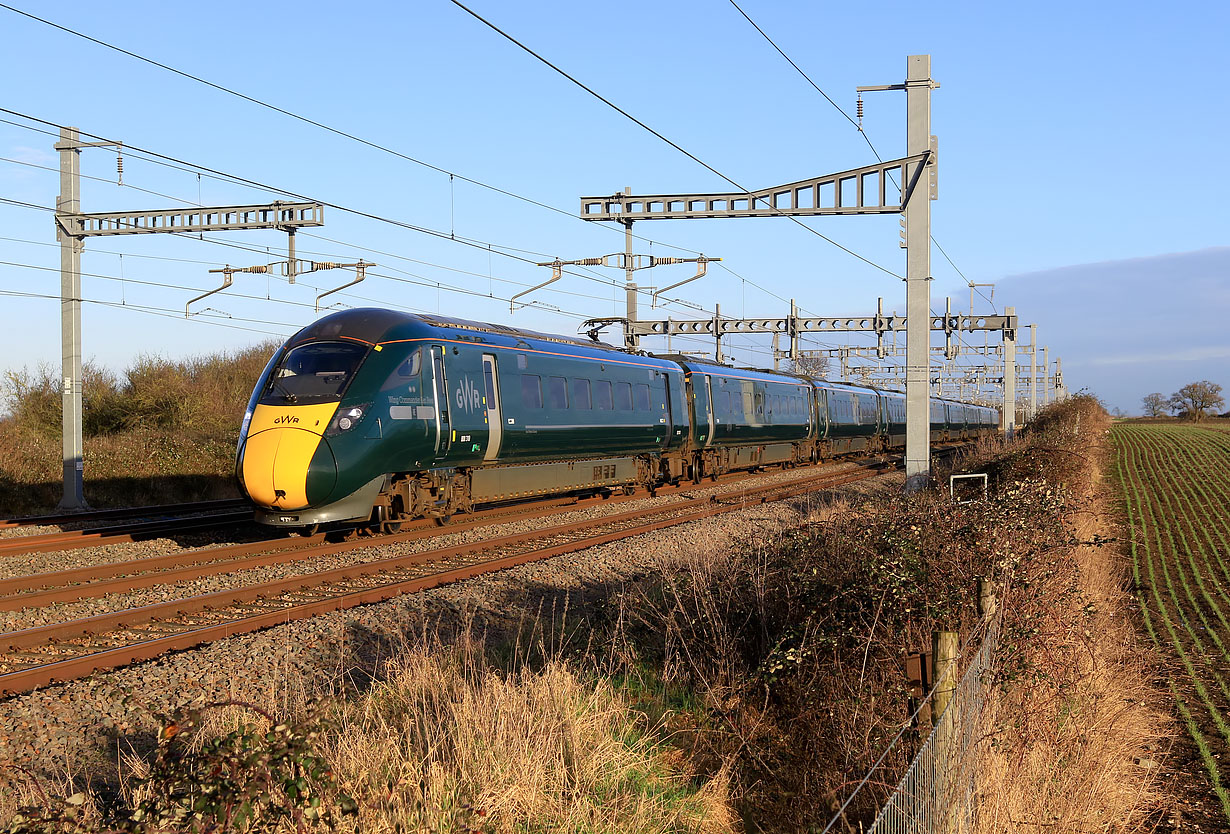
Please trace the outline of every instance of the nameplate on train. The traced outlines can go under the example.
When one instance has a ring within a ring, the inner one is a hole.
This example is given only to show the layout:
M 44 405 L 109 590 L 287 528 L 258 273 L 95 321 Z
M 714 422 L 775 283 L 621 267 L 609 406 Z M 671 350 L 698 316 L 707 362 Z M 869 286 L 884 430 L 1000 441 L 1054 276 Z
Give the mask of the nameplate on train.
M 390 419 L 399 420 L 417 419 L 422 420 L 435 420 L 435 410 L 434 406 L 413 405 L 394 405 L 389 408 Z

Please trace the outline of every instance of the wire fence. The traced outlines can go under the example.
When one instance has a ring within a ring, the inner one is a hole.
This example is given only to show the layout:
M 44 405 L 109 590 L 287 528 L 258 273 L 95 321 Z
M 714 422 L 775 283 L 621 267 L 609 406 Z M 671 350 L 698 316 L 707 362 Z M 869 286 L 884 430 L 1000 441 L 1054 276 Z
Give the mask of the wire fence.
M 988 689 L 987 682 L 998 641 L 1000 617 L 991 618 L 981 646 L 972 657 L 948 705 L 897 786 L 880 811 L 867 834 L 966 834 L 974 830 L 978 809 L 974 743 L 978 736 Z

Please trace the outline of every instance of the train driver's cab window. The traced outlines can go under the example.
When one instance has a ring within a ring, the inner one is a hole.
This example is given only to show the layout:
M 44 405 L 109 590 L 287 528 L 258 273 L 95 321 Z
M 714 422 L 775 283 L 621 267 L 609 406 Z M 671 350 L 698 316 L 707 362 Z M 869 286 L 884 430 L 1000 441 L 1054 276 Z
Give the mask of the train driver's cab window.
M 400 377 L 407 378 L 418 377 L 421 371 L 422 357 L 422 352 L 421 348 L 417 348 L 398 366 L 397 373 Z
M 522 374 L 521 379 L 522 403 L 525 408 L 542 408 L 543 402 L 540 376 L 535 375 Z
M 313 342 L 295 347 L 285 354 L 269 377 L 260 402 L 282 404 L 300 402 L 319 402 L 340 400 L 348 384 L 353 377 L 367 352 L 367 345 L 348 342 Z

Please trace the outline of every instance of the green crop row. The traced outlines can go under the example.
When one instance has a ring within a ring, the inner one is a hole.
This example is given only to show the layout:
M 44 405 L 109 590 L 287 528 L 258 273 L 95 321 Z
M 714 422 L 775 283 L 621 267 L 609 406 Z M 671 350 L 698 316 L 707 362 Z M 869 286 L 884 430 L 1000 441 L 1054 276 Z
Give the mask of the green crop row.
M 1224 789 L 1217 761 L 1230 751 L 1230 732 L 1225 715 L 1230 708 L 1230 686 L 1217 667 L 1230 663 L 1230 621 L 1226 618 L 1230 607 L 1230 568 L 1225 559 L 1230 532 L 1230 434 L 1180 425 L 1121 425 L 1114 427 L 1115 468 L 1129 525 L 1133 575 L 1146 629 L 1160 650 L 1177 657 L 1185 674 L 1169 680 L 1178 710 L 1208 773 L 1215 793 L 1230 818 L 1230 794 Z M 1220 737 L 1206 737 L 1188 704 L 1186 696 L 1194 696 Z

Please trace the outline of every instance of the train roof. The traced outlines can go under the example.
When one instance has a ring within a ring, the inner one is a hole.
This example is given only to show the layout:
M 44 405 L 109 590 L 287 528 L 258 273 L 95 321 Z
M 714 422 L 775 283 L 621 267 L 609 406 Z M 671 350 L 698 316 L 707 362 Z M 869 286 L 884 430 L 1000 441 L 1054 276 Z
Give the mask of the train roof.
M 671 360 L 682 366 L 686 372 L 696 372 L 736 379 L 750 379 L 768 382 L 801 385 L 806 385 L 808 381 L 804 378 L 793 375 L 771 371 L 741 368 L 710 362 L 698 361 L 692 358 L 680 356 Z
M 318 340 L 345 339 L 380 345 L 436 339 L 456 342 L 488 344 L 493 347 L 530 350 L 662 367 L 672 366 L 670 361 L 624 351 L 606 343 L 439 315 L 415 314 L 378 308 L 354 308 L 333 313 L 303 328 L 288 341 L 292 345 Z

